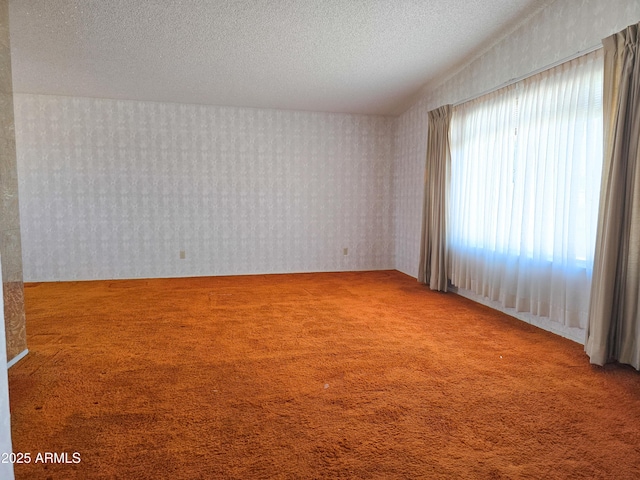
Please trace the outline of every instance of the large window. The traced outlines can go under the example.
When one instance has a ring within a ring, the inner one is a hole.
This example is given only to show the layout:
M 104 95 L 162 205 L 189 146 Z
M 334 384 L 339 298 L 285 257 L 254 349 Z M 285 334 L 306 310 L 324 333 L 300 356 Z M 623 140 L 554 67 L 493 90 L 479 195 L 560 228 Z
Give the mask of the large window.
M 500 302 L 507 307 L 548 317 L 570 327 L 585 327 L 597 220 L 602 162 L 602 52 L 598 51 L 551 69 L 511 86 L 456 107 L 451 121 L 451 180 L 448 239 L 453 284 Z

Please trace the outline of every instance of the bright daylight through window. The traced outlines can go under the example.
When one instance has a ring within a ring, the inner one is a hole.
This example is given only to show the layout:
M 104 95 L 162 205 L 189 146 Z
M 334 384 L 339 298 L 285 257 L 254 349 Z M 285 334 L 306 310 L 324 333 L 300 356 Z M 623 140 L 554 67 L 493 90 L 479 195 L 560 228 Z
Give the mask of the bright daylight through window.
M 454 110 L 451 126 L 451 176 L 449 229 L 448 233 L 452 283 L 520 311 L 548 317 L 565 325 L 574 327 L 585 326 L 594 249 L 603 154 L 602 149 L 602 51 L 596 51 L 459 106 Z

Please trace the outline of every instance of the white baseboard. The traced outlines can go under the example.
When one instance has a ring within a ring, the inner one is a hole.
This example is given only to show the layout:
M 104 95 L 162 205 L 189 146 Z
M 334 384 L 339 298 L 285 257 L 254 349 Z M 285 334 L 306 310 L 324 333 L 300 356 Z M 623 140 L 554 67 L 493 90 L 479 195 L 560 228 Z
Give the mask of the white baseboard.
M 499 302 L 490 300 L 467 290 L 454 287 L 450 287 L 450 291 L 466 298 L 494 309 L 525 322 L 568 339 L 580 344 L 584 345 L 585 329 L 568 327 L 559 324 L 545 317 L 541 317 L 522 312 L 516 312 L 513 308 L 503 307 Z
M 29 352 L 28 349 L 26 349 L 14 357 L 11 361 L 7 362 L 7 369 L 11 368 L 13 366 L 26 356 Z

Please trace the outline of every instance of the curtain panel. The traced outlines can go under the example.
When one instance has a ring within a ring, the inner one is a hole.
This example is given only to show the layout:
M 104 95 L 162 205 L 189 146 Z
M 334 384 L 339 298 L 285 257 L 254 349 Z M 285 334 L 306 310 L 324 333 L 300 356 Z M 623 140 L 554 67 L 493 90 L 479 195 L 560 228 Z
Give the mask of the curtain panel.
M 640 287 L 640 60 L 640 22 L 603 40 L 605 54 L 604 73 L 604 128 L 605 152 L 592 289 L 585 349 L 592 363 L 600 365 L 613 360 L 632 365 L 635 369 L 640 369 L 640 311 L 639 307 Z
M 451 124 L 451 190 L 449 216 L 449 240 L 450 276 L 452 284 L 516 310 L 551 319 L 567 327 L 585 328 L 587 323 L 602 164 L 602 52 L 597 51 L 456 107 L 453 112 Z
M 428 137 L 425 173 L 425 180 L 419 268 L 418 275 L 418 281 L 426 284 L 433 290 L 446 292 L 448 284 L 447 257 L 447 224 L 449 173 L 451 160 L 449 134 L 451 114 L 451 105 L 446 105 L 428 112 Z

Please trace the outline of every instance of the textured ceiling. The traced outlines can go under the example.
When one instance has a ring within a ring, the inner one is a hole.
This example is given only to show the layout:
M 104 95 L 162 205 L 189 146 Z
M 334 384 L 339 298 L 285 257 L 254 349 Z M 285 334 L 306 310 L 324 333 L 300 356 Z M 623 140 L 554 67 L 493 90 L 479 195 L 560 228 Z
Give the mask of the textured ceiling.
M 461 63 L 550 0 L 127 0 L 10 0 L 10 22 L 14 92 L 220 105 L 375 114 L 397 114 L 424 83 Z

